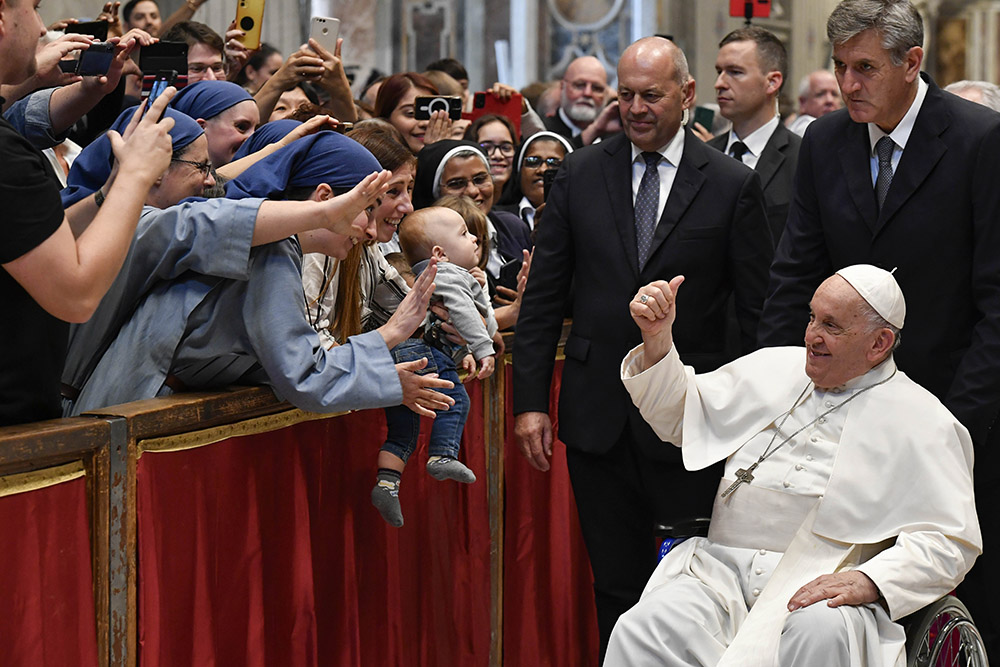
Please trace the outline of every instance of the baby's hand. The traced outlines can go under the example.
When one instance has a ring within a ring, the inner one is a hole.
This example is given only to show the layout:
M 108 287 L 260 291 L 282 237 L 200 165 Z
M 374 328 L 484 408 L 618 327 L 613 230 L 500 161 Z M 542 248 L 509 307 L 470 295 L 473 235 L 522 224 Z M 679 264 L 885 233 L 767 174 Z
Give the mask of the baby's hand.
M 467 374 L 463 382 L 468 382 L 476 377 L 476 361 L 472 354 L 468 354 L 463 357 L 461 364 L 462 368 Z
M 495 366 L 495 358 L 493 354 L 480 360 L 480 364 L 481 364 L 478 376 L 479 380 L 484 380 L 493 374 Z
M 470 274 L 475 278 L 482 288 L 485 288 L 487 283 L 487 278 L 485 273 L 481 267 L 477 266 L 469 270 Z

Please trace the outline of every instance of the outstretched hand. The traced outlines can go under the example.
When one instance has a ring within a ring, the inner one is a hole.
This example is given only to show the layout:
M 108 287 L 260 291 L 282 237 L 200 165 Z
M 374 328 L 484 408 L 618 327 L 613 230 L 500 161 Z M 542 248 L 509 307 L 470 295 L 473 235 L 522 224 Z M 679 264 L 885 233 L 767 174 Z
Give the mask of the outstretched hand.
M 303 137 L 323 131 L 330 130 L 335 130 L 340 123 L 339 120 L 328 115 L 321 114 L 313 117 L 303 122 L 276 143 L 282 146 L 286 146 Z
M 361 213 L 370 208 L 375 207 L 382 196 L 388 189 L 392 173 L 386 169 L 380 172 L 374 172 L 363 179 L 360 183 L 347 193 L 326 200 L 325 204 L 326 222 L 323 226 L 334 233 L 363 239 L 368 225 L 367 219 L 362 227 L 359 217 Z
M 423 416 L 432 418 L 436 417 L 435 410 L 448 410 L 455 401 L 449 397 L 434 390 L 434 388 L 450 388 L 454 386 L 452 382 L 441 379 L 435 374 L 419 375 L 415 372 L 427 366 L 427 358 L 396 364 L 396 368 L 403 391 L 403 404 L 417 414 Z
M 677 276 L 668 282 L 661 280 L 655 281 L 641 288 L 629 304 L 630 314 L 642 332 L 647 367 L 662 359 L 672 348 L 672 326 L 676 317 L 676 296 L 680 286 L 684 280 L 684 276 Z
M 449 116 L 447 111 L 438 110 L 431 113 L 424 135 L 424 144 L 428 145 L 451 137 L 452 127 L 453 121 Z
M 435 286 L 433 281 L 437 271 L 437 262 L 436 258 L 431 258 L 428 265 L 416 279 L 409 292 L 397 307 L 395 311 L 388 321 L 378 329 L 383 338 L 390 349 L 394 347 L 411 336 L 424 320 L 426 316 L 430 298 L 433 293 Z

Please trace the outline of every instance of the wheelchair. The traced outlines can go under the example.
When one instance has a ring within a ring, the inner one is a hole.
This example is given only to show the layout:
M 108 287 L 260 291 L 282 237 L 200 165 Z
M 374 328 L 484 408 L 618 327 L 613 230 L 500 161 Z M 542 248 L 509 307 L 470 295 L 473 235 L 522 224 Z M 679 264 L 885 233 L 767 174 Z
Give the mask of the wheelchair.
M 924 608 L 899 620 L 906 633 L 906 647 L 907 667 L 990 667 L 984 643 L 967 608 L 954 595 L 947 595 Z M 657 524 L 654 529 L 655 536 L 662 540 L 659 549 L 658 559 L 662 559 L 673 547 L 691 537 L 708 535 L 709 518 L 698 518 L 669 524 Z

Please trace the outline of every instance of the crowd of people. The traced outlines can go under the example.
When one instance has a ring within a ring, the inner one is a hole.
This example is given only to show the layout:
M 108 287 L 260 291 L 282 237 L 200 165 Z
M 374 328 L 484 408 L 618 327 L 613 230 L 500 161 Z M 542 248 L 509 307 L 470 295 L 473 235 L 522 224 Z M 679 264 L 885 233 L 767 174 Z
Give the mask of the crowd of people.
M 789 665 L 900 665 L 899 619 L 959 585 L 992 651 L 997 646 L 997 616 L 988 593 L 1000 590 L 995 556 L 996 418 L 1000 409 L 1000 202 L 991 183 L 1000 135 L 1000 88 L 985 82 L 959 81 L 942 90 L 922 71 L 923 23 L 909 0 L 841 0 L 827 22 L 833 65 L 801 79 L 796 113 L 778 114 L 788 68 L 787 49 L 773 33 L 753 25 L 729 32 L 719 44 L 713 88 L 721 132 L 694 122 L 697 86 L 680 46 L 662 35 L 639 39 L 610 68 L 593 55 L 572 60 L 561 79 L 517 90 L 498 82 L 484 92 L 502 104 L 519 100 L 511 114 L 473 115 L 468 73 L 451 57 L 351 88 L 339 39 L 333 52 L 311 39 L 288 57 L 269 45 L 249 51 L 236 24 L 221 35 L 193 18 L 203 0 L 190 0 L 164 20 L 154 0 L 107 3 L 102 14 L 114 52 L 106 75 L 80 77 L 59 67 L 95 40 L 63 31 L 75 18 L 45 28 L 31 0 L 0 1 L 0 137 L 5 145 L 0 184 L 7 207 L 0 284 L 12 312 L 1 329 L 0 426 L 42 420 L 187 390 L 263 384 L 297 407 L 321 413 L 384 407 L 389 434 L 373 458 L 372 503 L 388 524 L 402 526 L 401 480 L 424 416 L 435 418 L 425 470 L 435 479 L 475 483 L 458 447 L 470 404 L 461 382 L 490 376 L 504 347 L 501 331 L 518 328 L 513 352 L 515 436 L 530 466 L 547 472 L 556 436 L 549 408 L 558 339 L 568 317 L 558 423 L 594 580 L 601 658 L 607 665 L 736 665 L 747 651 Z M 146 100 L 136 55 L 159 40 L 187 44 L 186 81 Z M 653 528 L 659 522 L 712 515 L 712 532 L 655 564 Z M 461 99 L 461 119 L 440 108 L 422 117 L 419 98 L 453 95 Z

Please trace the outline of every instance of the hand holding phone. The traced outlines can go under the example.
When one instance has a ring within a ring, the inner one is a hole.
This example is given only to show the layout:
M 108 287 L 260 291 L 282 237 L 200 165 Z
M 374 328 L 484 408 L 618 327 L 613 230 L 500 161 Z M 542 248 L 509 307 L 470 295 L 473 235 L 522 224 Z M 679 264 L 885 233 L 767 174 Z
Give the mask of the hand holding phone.
M 248 50 L 256 50 L 260 48 L 261 42 L 261 31 L 265 4 L 264 0 L 238 0 L 237 12 L 234 26 L 245 34 L 236 38 Z
M 333 55 L 336 51 L 336 46 L 339 35 L 340 27 L 340 19 L 315 16 L 311 18 L 310 39 L 314 39 L 319 45 Z
M 414 118 L 418 120 L 430 120 L 431 113 L 438 111 L 443 111 L 448 113 L 448 117 L 452 120 L 460 120 L 462 115 L 461 101 L 461 97 L 457 96 L 451 96 L 439 95 L 437 96 L 419 96 L 415 98 L 414 105 Z
M 110 42 L 94 42 L 81 51 L 77 59 L 59 61 L 59 67 L 64 72 L 85 77 L 98 77 L 107 75 L 115 55 L 116 45 Z

